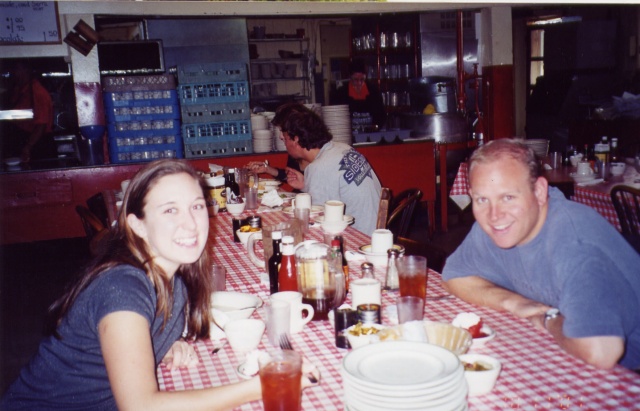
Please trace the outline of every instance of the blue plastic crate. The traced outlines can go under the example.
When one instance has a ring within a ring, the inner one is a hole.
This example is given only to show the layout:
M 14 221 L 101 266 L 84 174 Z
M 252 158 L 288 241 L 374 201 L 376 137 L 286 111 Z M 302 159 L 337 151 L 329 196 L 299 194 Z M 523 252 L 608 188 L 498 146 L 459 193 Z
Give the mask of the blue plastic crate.
M 127 138 L 146 137 L 151 137 L 157 135 L 179 135 L 181 131 L 180 126 L 180 121 L 177 119 L 168 119 L 163 120 L 141 121 L 109 123 L 107 125 L 107 130 L 109 138 L 114 138 L 123 137 Z
M 146 75 L 124 76 L 109 76 L 103 77 L 101 81 L 104 92 L 115 92 L 141 90 L 145 91 L 150 90 L 169 90 L 177 88 L 174 74 L 159 74 L 157 75 Z
M 224 62 L 222 63 L 210 63 L 183 65 L 179 65 L 177 69 L 178 79 L 178 83 L 202 83 L 222 81 L 231 81 L 248 80 L 247 69 L 245 62 Z
M 251 113 L 251 109 L 248 102 L 230 102 L 232 103 L 204 104 L 181 105 L 181 116 L 183 124 L 190 123 L 197 123 L 234 120 L 245 120 L 250 119 Z
M 241 120 L 237 121 L 222 121 L 202 123 L 182 124 L 182 135 L 185 143 L 214 143 L 226 141 L 234 141 L 251 139 L 251 127 L 250 120 Z
M 177 104 L 169 104 L 165 105 L 141 106 L 128 107 L 128 106 L 115 107 L 108 109 L 105 106 L 106 117 L 108 123 L 139 121 L 146 121 L 170 119 L 180 119 L 181 115 L 180 106 Z
M 103 100 L 108 111 L 115 107 L 141 107 L 167 105 L 179 104 L 177 89 L 172 90 L 157 90 L 135 91 L 109 92 L 103 93 Z
M 184 152 L 185 158 L 193 158 L 216 157 L 227 156 L 241 154 L 249 154 L 253 153 L 252 142 L 251 138 L 246 140 L 232 141 L 218 142 L 186 143 L 184 145 Z
M 228 102 L 249 101 L 249 90 L 247 81 L 224 81 L 219 82 L 182 84 L 178 88 L 181 105 L 190 104 L 223 103 Z
M 109 152 L 111 163 L 127 163 L 146 162 L 164 158 L 184 158 L 183 143 L 181 136 L 179 135 L 156 135 L 145 137 L 138 137 L 134 138 L 124 137 L 109 138 Z

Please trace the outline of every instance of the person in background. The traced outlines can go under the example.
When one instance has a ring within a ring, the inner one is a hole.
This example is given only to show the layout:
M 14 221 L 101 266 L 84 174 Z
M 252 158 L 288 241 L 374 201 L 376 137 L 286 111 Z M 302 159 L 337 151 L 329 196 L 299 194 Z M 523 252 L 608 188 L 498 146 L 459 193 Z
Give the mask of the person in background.
M 42 341 L 37 353 L 2 398 L 0 409 L 120 410 L 227 410 L 262 397 L 259 376 L 239 383 L 213 388 L 172 392 L 159 392 L 155 371 L 161 362 L 170 368 L 189 367 L 199 364 L 198 355 L 188 341 L 198 338 L 207 338 L 212 317 L 210 313 L 210 296 L 214 288 L 210 272 L 209 221 L 201 178 L 186 161 L 167 159 L 154 162 L 141 169 L 131 181 L 124 198 L 117 225 L 102 243 L 100 252 L 85 273 L 52 307 L 52 333 Z M 303 387 L 311 385 L 307 377 L 303 377 Z
M 566 199 L 557 188 L 549 187 L 532 150 L 513 139 L 498 139 L 476 150 L 469 161 L 470 192 L 475 223 L 465 240 L 447 260 L 443 272 L 446 289 L 465 301 L 507 312 L 530 321 L 539 330 L 549 333 L 566 352 L 598 368 L 609 369 L 619 363 L 628 368 L 638 370 L 640 364 L 640 256 L 610 224 L 592 208 Z
M 366 71 L 364 61 L 356 59 L 350 63 L 349 68 L 350 81 L 346 87 L 342 87 L 338 90 L 337 99 L 334 104 L 348 104 L 353 123 L 355 118 L 370 118 L 370 125 L 375 125 L 380 130 L 385 127 L 386 119 L 386 113 L 381 93 L 376 84 L 367 81 Z
M 28 163 L 34 154 L 44 154 L 51 150 L 51 144 L 44 137 L 53 131 L 53 106 L 52 99 L 49 93 L 43 86 L 35 75 L 29 63 L 24 60 L 17 60 L 10 65 L 10 78 L 13 84 L 9 98 L 9 109 L 15 110 L 20 109 L 33 109 L 33 119 L 11 121 L 13 128 L 5 138 L 9 140 L 7 143 L 5 157 L 15 156 L 20 157 L 23 163 Z
M 288 184 L 295 189 L 311 194 L 313 204 L 322 205 L 329 200 L 339 200 L 345 203 L 345 214 L 355 217 L 354 228 L 366 234 L 371 234 L 375 229 L 381 190 L 381 186 L 377 176 L 365 157 L 346 144 L 331 141 L 332 136 L 321 118 L 314 112 L 298 103 L 291 103 L 279 107 L 272 121 L 273 125 L 280 128 L 288 154 L 295 159 L 307 163 L 304 173 L 290 168 L 286 169 Z

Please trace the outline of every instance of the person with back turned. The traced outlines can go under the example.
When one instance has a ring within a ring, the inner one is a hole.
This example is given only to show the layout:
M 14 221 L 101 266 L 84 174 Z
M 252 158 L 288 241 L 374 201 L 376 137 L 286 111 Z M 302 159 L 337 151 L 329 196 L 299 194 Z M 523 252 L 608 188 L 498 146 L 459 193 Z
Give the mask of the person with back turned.
M 499 138 L 476 150 L 470 159 L 469 170 L 470 194 L 476 222 L 459 248 L 449 257 L 443 270 L 443 278 L 449 291 L 468 302 L 504 311 L 528 320 L 542 332 L 549 333 L 566 352 L 595 367 L 609 369 L 618 363 L 627 368 L 639 370 L 640 363 L 640 255 L 631 247 L 617 230 L 592 208 L 566 199 L 559 189 L 550 187 L 532 150 L 516 140 Z

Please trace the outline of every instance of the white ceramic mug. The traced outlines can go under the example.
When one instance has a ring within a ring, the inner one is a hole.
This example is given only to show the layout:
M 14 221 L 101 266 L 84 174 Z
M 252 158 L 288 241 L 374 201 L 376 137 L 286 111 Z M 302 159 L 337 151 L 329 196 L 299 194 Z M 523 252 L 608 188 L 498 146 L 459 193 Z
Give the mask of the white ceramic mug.
M 593 171 L 590 166 L 590 162 L 582 161 L 577 164 L 577 174 L 580 175 L 584 176 L 593 174 Z
M 626 164 L 622 162 L 615 162 L 610 164 L 610 171 L 613 176 L 619 176 L 623 174 L 624 174 L 626 168 Z
M 315 312 L 311 305 L 302 303 L 302 295 L 300 292 L 290 291 L 283 291 L 271 295 L 270 298 L 273 301 L 282 301 L 288 303 L 290 307 L 290 333 L 293 334 L 300 332 L 306 324 L 312 320 Z M 302 316 L 306 313 L 305 317 Z
M 376 304 L 381 305 L 381 283 L 377 280 L 370 278 L 362 278 L 350 282 L 352 305 L 353 309 L 357 309 L 357 306 L 363 304 Z
M 384 253 L 386 254 L 389 249 L 393 247 L 393 234 L 390 230 L 386 229 L 377 229 L 372 233 L 371 240 L 371 252 L 376 253 Z
M 300 193 L 295 196 L 295 197 L 291 202 L 292 208 L 297 209 L 311 209 L 311 195 L 307 193 Z
M 343 221 L 345 205 L 343 202 L 336 200 L 330 200 L 325 202 L 324 209 L 324 222 L 339 222 Z

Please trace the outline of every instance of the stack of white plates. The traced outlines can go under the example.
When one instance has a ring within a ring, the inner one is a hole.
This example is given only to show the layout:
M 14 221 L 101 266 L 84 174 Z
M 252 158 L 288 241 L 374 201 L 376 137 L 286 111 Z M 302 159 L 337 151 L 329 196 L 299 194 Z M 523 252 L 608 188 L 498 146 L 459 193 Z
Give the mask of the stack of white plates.
M 270 152 L 273 147 L 273 133 L 269 126 L 270 123 L 267 117 L 261 114 L 251 114 L 251 120 L 253 143 L 253 149 L 254 153 L 261 153 Z
M 364 346 L 353 350 L 344 357 L 342 371 L 346 410 L 353 411 L 413 411 L 417 410 L 432 411 L 455 411 L 467 409 L 467 395 L 468 391 L 463 368 L 457 356 L 447 349 L 430 344 L 406 341 L 388 341 Z
M 541 158 L 547 157 L 548 153 L 549 145 L 549 140 L 543 139 L 526 139 L 522 141 L 522 142 L 533 150 L 536 155 Z
M 333 106 L 321 106 L 322 117 L 327 127 L 333 136 L 333 141 L 340 142 L 348 144 L 352 144 L 352 136 L 351 119 L 348 105 L 337 105 Z

